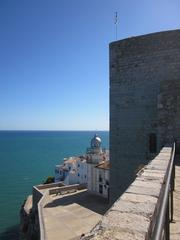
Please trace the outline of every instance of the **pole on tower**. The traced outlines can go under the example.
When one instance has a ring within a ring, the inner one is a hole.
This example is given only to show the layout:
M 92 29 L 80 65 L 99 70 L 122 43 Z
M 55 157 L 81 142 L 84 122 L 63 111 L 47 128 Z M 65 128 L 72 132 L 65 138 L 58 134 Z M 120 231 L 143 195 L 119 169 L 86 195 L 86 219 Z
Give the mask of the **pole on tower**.
M 115 32 L 116 38 L 117 41 L 117 31 L 118 17 L 118 12 L 115 12 L 115 23 L 114 21 L 115 25 L 115 31 L 116 33 Z

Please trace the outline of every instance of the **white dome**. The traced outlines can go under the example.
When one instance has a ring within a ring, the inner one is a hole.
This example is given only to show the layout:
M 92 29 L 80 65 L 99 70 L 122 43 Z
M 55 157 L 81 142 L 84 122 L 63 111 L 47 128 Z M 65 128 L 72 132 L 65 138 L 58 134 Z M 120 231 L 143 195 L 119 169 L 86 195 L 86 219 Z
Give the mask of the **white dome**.
M 97 136 L 97 134 L 95 134 L 95 135 L 92 139 L 91 142 L 91 147 L 94 148 L 99 148 L 101 145 L 101 138 Z
M 101 143 L 101 138 L 100 137 L 96 137 L 95 140 L 100 143 Z

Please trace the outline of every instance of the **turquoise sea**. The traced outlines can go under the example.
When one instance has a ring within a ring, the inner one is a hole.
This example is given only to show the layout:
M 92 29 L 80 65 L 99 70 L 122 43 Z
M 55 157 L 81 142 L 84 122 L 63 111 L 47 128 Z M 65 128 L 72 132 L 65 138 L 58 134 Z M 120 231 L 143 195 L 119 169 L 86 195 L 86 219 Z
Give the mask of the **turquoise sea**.
M 18 235 L 19 213 L 20 208 L 27 195 L 31 194 L 32 186 L 41 183 L 50 175 L 54 175 L 54 166 L 62 161 L 64 157 L 67 157 L 75 155 L 80 155 L 85 153 L 87 147 L 89 147 L 91 138 L 92 138 L 96 132 L 102 139 L 102 146 L 109 149 L 109 132 L 105 131 L 49 131 L 0 131 L 0 185 L 1 183 L 0 192 L 0 240 L 14 240 L 19 239 Z

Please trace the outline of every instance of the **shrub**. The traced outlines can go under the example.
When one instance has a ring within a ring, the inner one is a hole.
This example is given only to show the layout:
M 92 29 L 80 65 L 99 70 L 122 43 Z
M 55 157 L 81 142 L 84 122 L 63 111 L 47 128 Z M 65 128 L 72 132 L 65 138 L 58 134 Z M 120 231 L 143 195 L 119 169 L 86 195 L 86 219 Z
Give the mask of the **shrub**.
M 49 175 L 44 183 L 45 184 L 54 183 L 55 179 L 54 181 L 54 177 L 50 176 Z

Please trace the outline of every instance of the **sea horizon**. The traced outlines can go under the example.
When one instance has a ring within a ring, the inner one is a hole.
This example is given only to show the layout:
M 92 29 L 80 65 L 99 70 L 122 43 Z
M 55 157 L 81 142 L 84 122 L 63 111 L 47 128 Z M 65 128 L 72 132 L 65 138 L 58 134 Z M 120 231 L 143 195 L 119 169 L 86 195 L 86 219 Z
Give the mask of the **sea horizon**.
M 49 131 L 47 132 L 52 131 L 52 132 L 55 131 L 59 132 L 57 131 L 62 132 L 70 132 L 68 131 L 73 132 L 94 132 L 92 131 L 97 132 L 95 131 L 100 132 L 109 132 L 109 130 L 50 130 L 46 129 L 44 130 L 38 129 L 40 130 L 36 129 L 38 130 L 34 129 L 27 130 L 29 129 L 25 130 L 27 129 L 21 129 L 19 130 L 17 129 L 18 130 L 14 129 L 10 130 L 12 129 L 2 129 L 4 130 L 0 130 L 0 132 L 3 131 L 20 131 L 18 132 L 24 131 L 28 131 L 26 132 L 31 131 Z

